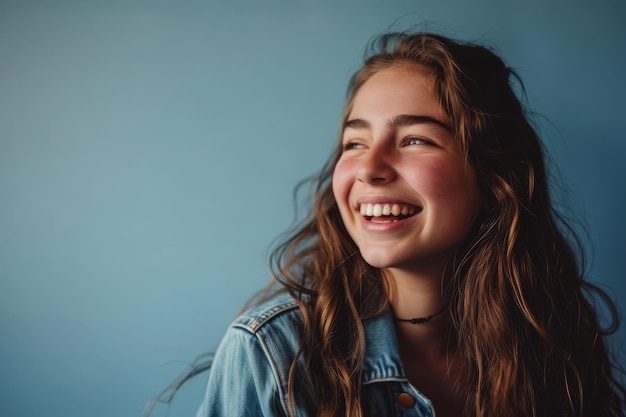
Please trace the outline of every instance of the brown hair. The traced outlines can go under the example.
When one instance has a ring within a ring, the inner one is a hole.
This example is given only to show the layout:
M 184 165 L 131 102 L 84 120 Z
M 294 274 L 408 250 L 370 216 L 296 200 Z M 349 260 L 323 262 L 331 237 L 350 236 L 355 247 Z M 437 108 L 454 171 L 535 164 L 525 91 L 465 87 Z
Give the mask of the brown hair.
M 390 33 L 382 36 L 371 44 L 363 66 L 351 79 L 341 125 L 346 121 L 356 92 L 371 76 L 381 70 L 398 65 L 415 66 L 432 74 L 438 99 L 450 119 L 457 140 L 477 174 L 486 209 L 451 263 L 452 277 L 444 283 L 444 293 L 448 306 L 454 344 L 470 371 L 464 381 L 458 381 L 467 391 L 466 415 L 479 417 L 564 416 L 594 417 L 625 416 L 626 392 L 616 373 L 624 373 L 611 359 L 603 337 L 617 330 L 617 309 L 605 292 L 583 279 L 583 249 L 571 225 L 552 207 L 542 145 L 514 91 L 513 82 L 523 92 L 521 80 L 496 54 L 484 47 L 426 33 Z M 277 286 L 270 286 L 264 294 L 268 297 L 274 288 L 293 294 L 305 319 L 299 356 L 304 357 L 308 373 L 295 375 L 297 357 L 293 362 L 289 382 L 289 401 L 292 415 L 296 405 L 303 405 L 325 417 L 361 417 L 361 371 L 365 348 L 364 321 L 387 308 L 387 286 L 379 270 L 366 264 L 343 225 L 331 186 L 332 173 L 342 151 L 340 144 L 314 181 L 313 212 L 283 240 L 270 257 Z M 147 416 L 157 402 L 169 403 L 185 381 L 210 367 L 210 359 L 196 362 L 190 372 L 177 379 L 146 408 Z M 602 329 L 593 301 L 602 303 L 612 318 L 612 324 Z
M 363 66 L 351 79 L 342 124 L 346 119 L 357 91 L 376 71 L 398 65 L 416 66 L 432 74 L 439 102 L 450 119 L 457 140 L 476 172 L 486 210 L 452 262 L 452 278 L 445 283 L 444 294 L 449 306 L 454 342 L 470 370 L 467 380 L 460 381 L 468 390 L 466 414 L 476 416 L 624 416 L 625 392 L 616 375 L 617 366 L 611 362 L 602 336 L 617 330 L 617 309 L 603 291 L 583 279 L 583 251 L 571 226 L 555 211 L 550 196 L 542 144 L 513 88 L 524 89 L 518 76 L 495 54 L 487 48 L 426 33 L 393 33 L 382 36 L 373 43 Z M 331 187 L 332 172 L 341 152 L 340 144 L 315 181 L 313 213 L 271 254 L 275 279 L 298 300 L 305 324 L 300 353 L 307 361 L 310 389 L 306 392 L 319 416 L 362 416 L 360 378 L 365 345 L 363 321 L 387 307 L 386 287 L 379 271 L 365 263 L 342 223 Z M 614 320 L 606 330 L 600 326 L 592 300 L 602 301 Z M 290 375 L 291 411 L 300 397 L 294 375 Z

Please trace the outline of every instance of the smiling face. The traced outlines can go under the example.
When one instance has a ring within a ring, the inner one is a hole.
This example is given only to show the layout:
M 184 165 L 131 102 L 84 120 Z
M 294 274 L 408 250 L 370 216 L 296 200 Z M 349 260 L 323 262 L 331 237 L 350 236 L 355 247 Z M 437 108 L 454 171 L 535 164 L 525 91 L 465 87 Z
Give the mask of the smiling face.
M 469 165 L 449 127 L 449 120 L 434 96 L 432 76 L 413 68 L 396 66 L 376 72 L 357 92 L 343 131 L 343 152 L 334 170 L 332 186 L 343 222 L 366 262 L 375 267 L 421 274 L 441 274 L 448 260 L 469 231 L 481 208 L 481 201 L 474 171 Z

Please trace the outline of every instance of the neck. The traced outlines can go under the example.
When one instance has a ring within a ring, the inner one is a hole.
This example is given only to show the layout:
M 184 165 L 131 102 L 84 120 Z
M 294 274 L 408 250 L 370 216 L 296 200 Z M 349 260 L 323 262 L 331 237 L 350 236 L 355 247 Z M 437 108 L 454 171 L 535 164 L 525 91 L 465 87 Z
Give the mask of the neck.
M 389 283 L 389 301 L 394 316 L 398 318 L 409 319 L 434 316 L 430 321 L 414 324 L 407 322 L 395 322 L 398 339 L 402 351 L 428 356 L 437 355 L 447 351 L 448 326 L 447 313 L 442 294 L 442 280 L 441 275 L 434 275 L 426 276 L 386 270 L 384 274 Z
M 389 285 L 389 301 L 395 316 L 403 318 L 425 317 L 436 314 L 445 306 L 442 294 L 442 280 L 441 275 L 437 274 L 429 275 L 420 275 L 403 271 L 386 269 L 382 272 Z
M 433 319 L 439 315 L 443 313 L 446 308 L 446 306 L 443 307 L 443 308 L 436 313 L 427 316 L 421 317 L 416 317 L 408 319 L 409 318 L 404 318 L 394 317 L 395 321 L 400 322 L 402 322 L 414 324 L 422 324 L 430 322 Z

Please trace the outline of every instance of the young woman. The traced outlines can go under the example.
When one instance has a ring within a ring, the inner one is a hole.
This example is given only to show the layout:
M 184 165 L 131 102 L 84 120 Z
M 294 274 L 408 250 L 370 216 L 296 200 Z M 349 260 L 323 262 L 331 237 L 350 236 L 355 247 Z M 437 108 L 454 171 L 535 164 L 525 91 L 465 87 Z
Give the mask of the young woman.
M 379 37 L 361 69 L 351 78 L 338 147 L 316 181 L 313 213 L 273 255 L 275 289 L 233 323 L 213 357 L 205 400 L 197 416 L 476 416 L 624 416 L 625 395 L 616 364 L 612 364 L 603 336 L 616 328 L 602 329 L 591 300 L 603 301 L 616 320 L 615 308 L 606 295 L 582 278 L 580 245 L 572 246 L 572 230 L 555 211 L 550 200 L 541 143 L 511 85 L 523 89 L 517 76 L 489 49 L 427 33 L 394 33 Z

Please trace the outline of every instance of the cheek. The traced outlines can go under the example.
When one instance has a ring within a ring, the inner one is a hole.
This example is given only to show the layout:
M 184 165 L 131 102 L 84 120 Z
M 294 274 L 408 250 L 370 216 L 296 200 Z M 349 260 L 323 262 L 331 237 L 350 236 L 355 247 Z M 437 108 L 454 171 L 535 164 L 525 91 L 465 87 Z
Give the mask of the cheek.
M 332 188 L 336 203 L 343 223 L 346 228 L 349 229 L 352 222 L 351 212 L 349 199 L 351 190 L 354 183 L 354 176 L 352 170 L 351 164 L 347 161 L 340 160 L 335 167 L 332 179 Z
M 350 180 L 352 177 L 350 164 L 343 160 L 339 160 L 336 165 L 333 173 L 332 184 L 333 193 L 340 209 L 347 204 L 347 202 L 352 181 Z
M 474 175 L 470 172 L 457 172 L 454 176 L 450 177 L 447 185 L 441 184 L 441 193 L 439 197 L 441 203 L 447 207 L 447 211 L 453 214 L 461 223 L 465 221 L 472 223 L 478 214 L 482 206 L 480 196 Z
M 411 164 L 405 167 L 404 176 L 413 188 L 417 190 L 422 196 L 428 199 L 440 200 L 446 198 L 450 193 L 450 188 L 456 188 L 458 180 L 451 171 L 449 165 L 445 161 L 441 161 L 433 158 L 429 159 L 424 158 L 418 161 L 411 161 Z
M 435 202 L 443 204 L 443 208 L 447 207 L 451 211 L 465 211 L 469 208 L 479 205 L 478 189 L 476 182 L 475 175 L 472 170 L 464 164 L 454 163 L 451 164 L 450 161 L 432 161 L 432 162 L 422 166 L 419 174 L 414 176 L 414 181 L 419 181 L 423 195 Z

